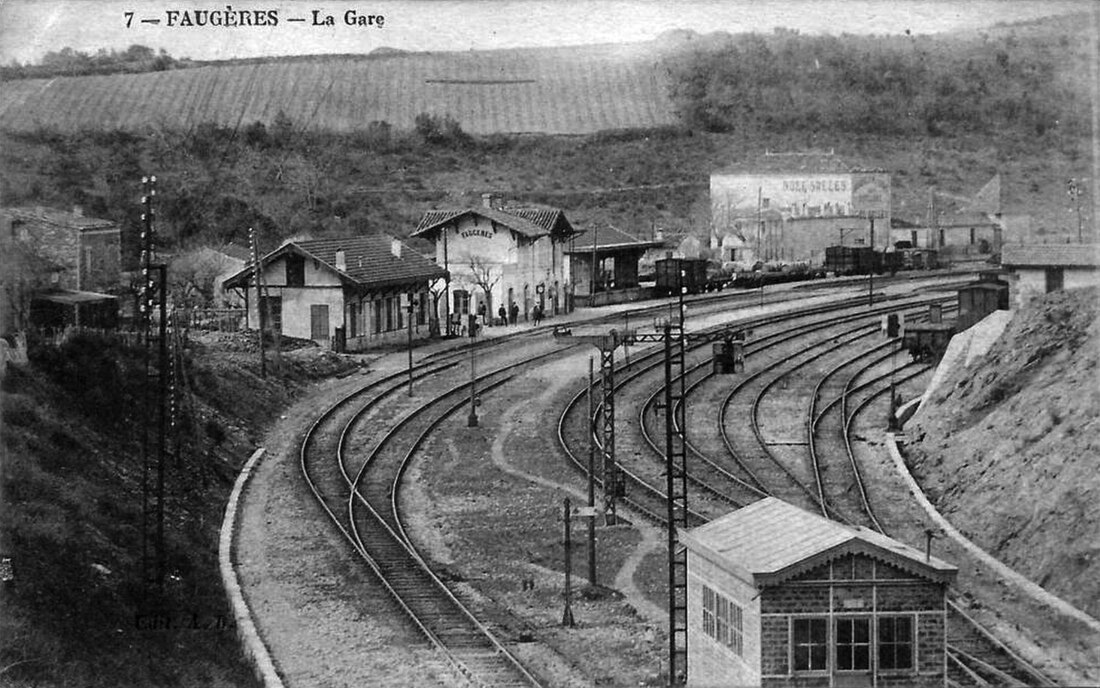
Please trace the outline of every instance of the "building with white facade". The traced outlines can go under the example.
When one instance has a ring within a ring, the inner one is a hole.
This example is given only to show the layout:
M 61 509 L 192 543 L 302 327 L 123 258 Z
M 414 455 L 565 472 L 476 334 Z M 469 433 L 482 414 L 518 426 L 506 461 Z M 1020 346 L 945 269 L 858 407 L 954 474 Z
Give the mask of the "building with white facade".
M 891 178 L 885 170 L 857 168 L 830 153 L 779 153 L 760 156 L 710 174 L 712 249 L 720 250 L 719 261 L 804 261 L 823 263 L 825 247 L 840 244 L 885 247 L 889 239 L 891 208 Z
M 412 235 L 434 242 L 437 263 L 450 274 L 446 311 L 453 326 L 465 322 L 465 315 L 485 313 L 487 319 L 494 317 L 502 305 L 510 311 L 514 304 L 520 318 L 527 320 L 536 304 L 547 317 L 565 311 L 571 288 L 566 253 L 576 232 L 560 208 L 504 206 L 500 197 L 486 193 L 480 206 L 451 209 L 432 210 L 425 212 Z

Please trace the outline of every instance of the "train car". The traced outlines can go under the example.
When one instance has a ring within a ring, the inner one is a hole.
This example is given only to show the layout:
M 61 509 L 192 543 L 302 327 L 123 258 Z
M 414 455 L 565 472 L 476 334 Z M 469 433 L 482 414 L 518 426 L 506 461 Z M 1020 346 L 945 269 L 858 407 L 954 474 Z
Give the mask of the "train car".
M 868 247 L 830 246 L 825 248 L 825 270 L 840 275 L 849 275 L 866 274 L 874 270 L 875 264 L 874 250 Z
M 830 246 L 825 248 L 825 270 L 839 275 L 852 275 L 881 274 L 888 272 L 892 274 L 902 268 L 904 259 L 902 254 L 897 251 L 881 251 L 868 247 Z
M 929 270 L 938 268 L 938 253 L 935 249 L 906 247 L 897 251 L 901 256 L 901 269 L 908 270 Z
M 708 284 L 707 269 L 707 259 L 670 258 L 655 260 L 656 282 L 654 293 L 658 296 L 665 296 L 677 293 L 678 288 L 683 288 L 685 294 L 698 294 L 705 290 Z
M 1009 310 L 1009 284 L 1000 278 L 1000 272 L 979 272 L 979 279 L 958 289 L 959 314 L 958 319 L 958 331 L 964 331 L 996 310 Z

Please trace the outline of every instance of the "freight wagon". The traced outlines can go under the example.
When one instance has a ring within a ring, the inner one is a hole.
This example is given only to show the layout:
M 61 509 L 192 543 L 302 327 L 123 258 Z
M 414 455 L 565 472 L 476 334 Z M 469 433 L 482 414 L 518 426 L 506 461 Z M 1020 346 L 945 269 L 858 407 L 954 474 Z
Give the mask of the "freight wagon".
M 885 272 L 893 273 L 902 267 L 902 255 L 895 251 L 884 252 L 867 247 L 830 246 L 825 248 L 825 270 L 840 275 L 860 275 L 873 273 L 878 274 Z
M 706 290 L 708 282 L 707 273 L 707 259 L 669 258 L 655 260 L 656 284 L 654 292 L 656 296 L 664 296 L 676 294 L 682 288 L 684 294 L 697 294 Z

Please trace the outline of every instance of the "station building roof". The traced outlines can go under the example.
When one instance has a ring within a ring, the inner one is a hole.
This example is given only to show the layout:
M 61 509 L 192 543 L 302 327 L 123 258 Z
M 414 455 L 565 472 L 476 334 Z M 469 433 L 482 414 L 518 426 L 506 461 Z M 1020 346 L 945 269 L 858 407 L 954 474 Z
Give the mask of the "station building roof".
M 543 207 L 490 207 L 483 205 L 463 208 L 431 210 L 425 212 L 410 237 L 429 237 L 441 228 L 465 216 L 481 217 L 506 227 L 527 238 L 536 239 L 547 235 L 566 236 L 576 233 L 562 209 Z
M 947 583 L 954 579 L 958 568 L 935 557 L 926 558 L 924 553 L 878 532 L 864 527 L 844 525 L 805 510 L 774 497 L 768 497 L 693 529 L 680 531 L 680 540 L 687 548 L 712 559 L 743 579 L 759 585 L 775 585 L 823 564 L 849 554 L 863 554 L 936 582 Z
M 653 248 L 658 248 L 666 245 L 665 240 L 641 240 L 618 228 L 609 225 L 587 230 L 578 235 L 570 249 L 565 253 L 591 253 L 594 247 L 597 252 L 611 252 L 625 250 L 631 250 L 644 251 Z
M 367 288 L 376 288 L 411 283 L 443 277 L 447 272 L 427 258 L 412 250 L 401 241 L 382 235 L 366 235 L 349 238 L 331 238 L 288 242 L 262 258 L 262 264 L 266 265 L 286 255 L 300 255 L 314 259 L 339 276 L 345 284 Z M 246 287 L 252 278 L 252 266 L 247 266 L 224 281 L 225 288 Z M 344 251 L 344 269 L 337 268 L 336 254 L 338 250 Z M 396 252 L 394 242 L 400 245 Z
M 1100 267 L 1100 244 L 1033 244 L 1031 245 L 1005 245 L 1002 250 L 1001 265 L 1007 267 L 1074 267 L 1093 268 Z

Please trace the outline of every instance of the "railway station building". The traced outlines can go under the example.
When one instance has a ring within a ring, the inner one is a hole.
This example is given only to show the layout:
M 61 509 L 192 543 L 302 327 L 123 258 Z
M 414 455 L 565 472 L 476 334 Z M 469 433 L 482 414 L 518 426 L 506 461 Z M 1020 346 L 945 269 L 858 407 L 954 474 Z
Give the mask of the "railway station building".
M 777 687 L 888 686 L 943 687 L 946 679 L 946 594 L 957 573 L 957 568 L 875 531 L 839 524 L 771 496 L 691 530 L 680 530 L 680 542 L 687 548 L 688 598 L 688 686 L 752 686 Z
M 444 308 L 444 318 L 454 326 L 465 321 L 467 315 L 484 312 L 487 318 L 494 318 L 502 305 L 509 312 L 514 305 L 521 320 L 528 320 L 537 304 L 546 317 L 571 310 L 569 299 L 572 287 L 566 265 L 566 252 L 576 232 L 563 211 L 558 208 L 527 206 L 505 206 L 501 196 L 483 193 L 481 206 L 426 211 L 411 236 L 429 240 L 435 245 L 436 261 L 450 276 Z
M 432 333 L 434 290 L 440 294 L 446 272 L 429 259 L 414 252 L 400 241 L 379 234 L 348 238 L 289 241 L 260 259 L 262 294 L 258 302 L 253 266 L 249 265 L 224 281 L 224 289 L 237 291 L 244 299 L 248 326 L 255 328 L 260 324 L 259 308 L 263 308 L 266 315 L 264 327 L 288 336 L 312 340 L 340 351 L 361 351 L 387 343 L 404 343 L 411 333 L 413 339 L 424 339 Z
M 844 161 L 832 153 L 767 153 L 712 173 L 710 179 L 711 225 L 711 248 L 721 252 L 720 261 L 742 261 L 749 255 L 753 261 L 807 262 L 819 265 L 824 262 L 824 248 L 834 245 L 859 245 L 886 248 L 890 237 L 891 203 L 891 176 L 886 170 L 860 168 Z

